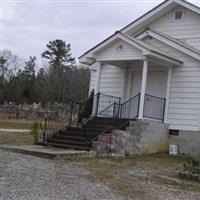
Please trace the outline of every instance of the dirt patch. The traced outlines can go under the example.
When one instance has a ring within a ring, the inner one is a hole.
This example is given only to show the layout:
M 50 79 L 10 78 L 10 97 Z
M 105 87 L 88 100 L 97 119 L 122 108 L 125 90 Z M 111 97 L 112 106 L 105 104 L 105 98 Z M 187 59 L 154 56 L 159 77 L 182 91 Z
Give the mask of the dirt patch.
M 84 167 L 88 170 L 92 172 L 88 177 L 90 181 L 97 182 L 102 182 L 112 188 L 116 192 L 124 196 L 128 199 L 146 199 L 150 200 L 161 199 L 200 199 L 200 184 L 196 184 L 192 182 L 186 181 L 181 180 L 176 177 L 178 172 L 183 169 L 183 164 L 185 161 L 185 159 L 180 157 L 172 157 L 165 154 L 158 154 L 160 155 L 142 156 L 138 156 L 129 158 L 117 159 L 93 159 L 83 162 L 82 165 Z

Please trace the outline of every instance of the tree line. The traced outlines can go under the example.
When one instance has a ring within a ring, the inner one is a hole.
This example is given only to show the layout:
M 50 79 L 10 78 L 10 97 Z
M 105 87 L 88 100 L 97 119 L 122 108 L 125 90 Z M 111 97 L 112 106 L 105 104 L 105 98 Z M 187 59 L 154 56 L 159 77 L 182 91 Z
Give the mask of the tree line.
M 21 63 L 17 56 L 13 56 L 10 51 L 4 51 L 0 52 L 0 103 L 13 101 L 18 104 L 21 103 L 26 103 L 41 102 L 43 105 L 49 102 L 52 103 L 56 102 L 61 103 L 68 103 L 72 101 L 80 102 L 87 98 L 88 94 L 89 82 L 89 69 L 81 68 L 77 67 L 74 56 L 72 56 L 70 44 L 66 44 L 63 40 L 57 40 L 50 41 L 47 45 L 47 49 L 40 56 L 47 61 L 47 64 L 36 71 L 36 66 L 37 59 L 35 56 L 31 56 L 24 64 Z

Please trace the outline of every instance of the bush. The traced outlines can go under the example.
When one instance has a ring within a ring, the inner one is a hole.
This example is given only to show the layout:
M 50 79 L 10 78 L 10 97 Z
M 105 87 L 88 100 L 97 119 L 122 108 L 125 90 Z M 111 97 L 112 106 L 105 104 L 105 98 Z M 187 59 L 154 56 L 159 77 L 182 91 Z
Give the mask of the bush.
M 198 159 L 192 158 L 190 159 L 188 159 L 187 163 L 184 164 L 184 170 L 190 172 L 194 174 L 199 174 L 200 176 L 200 161 L 196 160 Z
M 38 122 L 37 121 L 33 121 L 33 122 L 30 129 L 30 134 L 33 135 L 34 139 L 34 143 L 33 141 L 34 144 L 38 144 L 39 139 L 38 126 Z

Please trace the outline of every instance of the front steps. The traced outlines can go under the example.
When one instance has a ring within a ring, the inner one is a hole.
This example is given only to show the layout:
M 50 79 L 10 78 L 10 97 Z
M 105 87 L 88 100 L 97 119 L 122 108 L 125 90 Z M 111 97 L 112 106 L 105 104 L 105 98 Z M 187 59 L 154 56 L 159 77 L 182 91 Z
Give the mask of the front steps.
M 123 128 L 127 125 L 128 121 L 127 119 L 122 119 L 102 118 L 98 117 L 88 121 L 86 124 L 81 127 L 68 127 L 64 130 L 61 130 L 55 133 L 51 138 L 47 139 L 47 141 L 46 145 L 51 146 L 65 148 L 69 149 L 84 150 L 88 151 L 91 150 L 92 146 L 92 142 L 97 139 L 99 134 L 103 132 L 106 134 L 110 133 L 114 129 L 119 129 Z

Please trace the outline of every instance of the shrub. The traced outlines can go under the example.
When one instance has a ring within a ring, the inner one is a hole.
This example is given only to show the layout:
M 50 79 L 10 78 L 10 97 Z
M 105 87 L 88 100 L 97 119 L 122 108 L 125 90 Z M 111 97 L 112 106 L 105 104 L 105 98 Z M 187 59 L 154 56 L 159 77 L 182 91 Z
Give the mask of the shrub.
M 39 140 L 38 126 L 38 122 L 37 121 L 33 121 L 32 125 L 31 123 L 30 134 L 33 135 L 34 139 L 34 142 L 32 143 L 37 144 Z

